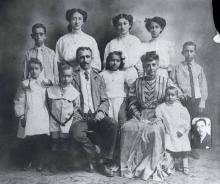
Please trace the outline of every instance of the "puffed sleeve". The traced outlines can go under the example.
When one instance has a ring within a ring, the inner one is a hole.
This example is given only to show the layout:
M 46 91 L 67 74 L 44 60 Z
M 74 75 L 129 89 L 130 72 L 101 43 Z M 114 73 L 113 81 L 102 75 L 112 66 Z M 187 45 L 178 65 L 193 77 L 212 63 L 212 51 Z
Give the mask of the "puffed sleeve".
M 134 65 L 138 73 L 138 77 L 142 77 L 143 75 L 143 68 L 142 63 L 140 59 L 142 54 L 142 45 L 141 41 L 137 38 L 135 36 L 135 40 L 134 44 L 135 42 L 134 46 L 135 50 L 134 51 L 132 51 L 136 53 L 133 53 L 134 57 L 135 58 L 131 58 L 135 60 L 135 65 Z
M 97 43 L 93 37 L 92 41 L 92 45 L 93 57 L 92 67 L 98 70 L 99 71 L 101 71 L 101 62 L 100 55 Z
M 174 65 L 175 65 L 174 61 L 175 51 L 175 43 L 173 42 L 169 42 L 168 47 L 168 52 L 170 60 L 170 65 L 168 67 L 168 71 L 172 71 Z
M 56 44 L 55 55 L 55 61 L 58 63 L 62 61 L 63 59 L 62 52 L 63 48 L 63 44 L 61 39 L 59 39 Z
M 110 50 L 110 43 L 108 43 L 105 48 L 104 54 L 104 58 L 103 63 L 104 68 L 106 68 L 106 61 L 108 54 L 109 56 Z
M 25 109 L 26 99 L 24 86 L 23 88 L 22 85 L 20 85 L 16 93 L 14 100 L 14 109 L 16 117 L 19 117 L 25 114 Z

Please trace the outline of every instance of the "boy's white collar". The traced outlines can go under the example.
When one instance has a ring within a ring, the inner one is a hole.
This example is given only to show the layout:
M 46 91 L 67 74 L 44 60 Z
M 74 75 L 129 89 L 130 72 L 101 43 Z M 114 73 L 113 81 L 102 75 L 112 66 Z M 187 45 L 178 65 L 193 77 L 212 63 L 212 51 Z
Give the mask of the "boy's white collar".
M 35 45 L 34 48 L 37 49 L 42 49 L 46 46 L 43 44 L 39 47 Z

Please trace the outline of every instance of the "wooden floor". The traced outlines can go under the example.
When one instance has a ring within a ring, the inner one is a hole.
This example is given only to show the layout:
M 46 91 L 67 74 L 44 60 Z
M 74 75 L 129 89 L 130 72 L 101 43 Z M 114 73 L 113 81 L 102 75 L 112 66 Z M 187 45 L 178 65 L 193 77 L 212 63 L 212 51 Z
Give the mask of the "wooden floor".
M 61 171 L 55 175 L 49 176 L 42 175 L 42 174 L 37 172 L 33 169 L 29 171 L 22 171 L 17 168 L 9 167 L 5 166 L 7 158 L 7 155 L 1 158 L 0 160 L 4 160 L 5 164 L 1 165 L 0 172 L 0 184 L 73 184 L 133 184 L 153 184 L 157 183 L 174 184 L 220 184 L 220 145 L 210 150 L 199 150 L 200 155 L 201 159 L 197 160 L 190 159 L 190 176 L 186 176 L 179 172 L 177 172 L 173 175 L 168 177 L 164 182 L 146 181 L 138 179 L 130 179 L 122 178 L 118 176 L 111 178 L 106 177 L 98 173 L 88 173 L 84 171 L 69 171 L 67 172 Z

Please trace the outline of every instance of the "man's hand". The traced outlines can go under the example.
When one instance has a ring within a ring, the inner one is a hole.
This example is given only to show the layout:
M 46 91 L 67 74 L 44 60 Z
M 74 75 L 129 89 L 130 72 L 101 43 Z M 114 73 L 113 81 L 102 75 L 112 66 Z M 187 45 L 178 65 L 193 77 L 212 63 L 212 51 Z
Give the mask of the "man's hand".
M 20 117 L 20 121 L 22 129 L 23 127 L 24 129 L 26 125 L 26 121 L 24 115 Z
M 102 111 L 98 111 L 96 115 L 95 116 L 95 120 L 102 120 L 105 116 L 105 115 Z
M 41 84 L 42 86 L 42 87 L 46 88 L 52 86 L 53 85 L 51 80 L 46 79 L 44 80 L 43 80 Z
M 187 94 L 183 94 L 179 96 L 179 100 L 182 102 L 186 102 L 189 97 Z
M 182 137 L 184 135 L 179 131 L 176 132 L 178 138 Z

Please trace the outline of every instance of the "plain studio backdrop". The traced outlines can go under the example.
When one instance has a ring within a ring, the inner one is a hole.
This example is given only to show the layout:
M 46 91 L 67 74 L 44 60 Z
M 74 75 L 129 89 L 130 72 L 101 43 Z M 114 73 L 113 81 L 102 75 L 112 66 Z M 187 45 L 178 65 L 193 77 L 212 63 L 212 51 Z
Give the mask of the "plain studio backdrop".
M 208 81 L 209 95 L 206 108 L 206 114 L 212 119 L 212 126 L 213 146 L 220 144 L 220 127 L 219 123 L 220 119 L 220 100 L 219 96 L 220 88 L 220 45 L 213 42 L 213 38 L 216 32 L 213 21 L 212 12 L 211 0 L 45 0 L 10 0 L 12 1 L 1 0 L 0 3 L 0 95 L 0 126 L 1 134 L 15 132 L 16 126 L 13 109 L 13 99 L 18 85 L 22 78 L 22 65 L 24 58 L 25 50 L 33 46 L 33 42 L 31 38 L 31 28 L 34 23 L 40 22 L 46 25 L 47 29 L 47 38 L 46 45 L 55 50 L 55 45 L 58 38 L 67 32 L 67 23 L 65 19 L 65 13 L 67 9 L 74 8 L 82 8 L 88 12 L 88 20 L 82 30 L 95 38 L 98 44 L 101 56 L 103 59 L 103 54 L 106 43 L 116 35 L 111 24 L 111 17 L 119 13 L 128 13 L 133 15 L 135 19 L 131 32 L 143 41 L 150 40 L 150 35 L 145 28 L 143 20 L 147 17 L 160 16 L 166 19 L 167 24 L 162 35 L 163 38 L 174 42 L 176 51 L 175 62 L 177 63 L 183 60 L 181 53 L 182 45 L 185 41 L 193 40 L 198 46 L 197 62 L 203 66 Z

